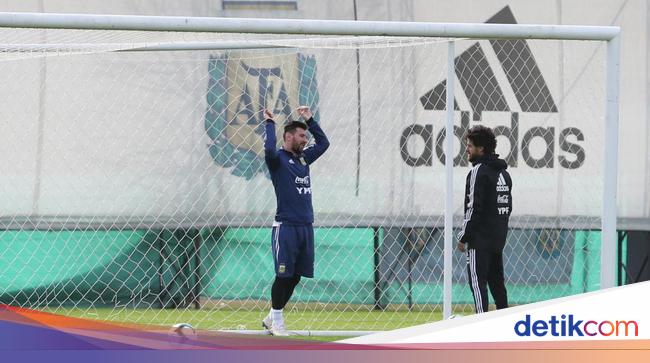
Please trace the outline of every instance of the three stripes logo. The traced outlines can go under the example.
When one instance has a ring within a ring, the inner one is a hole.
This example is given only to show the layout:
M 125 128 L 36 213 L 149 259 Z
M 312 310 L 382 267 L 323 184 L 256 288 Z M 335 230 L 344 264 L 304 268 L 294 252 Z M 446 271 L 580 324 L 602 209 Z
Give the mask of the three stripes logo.
M 527 41 L 520 39 L 512 40 L 493 40 L 476 42 L 457 56 L 454 61 L 456 77 L 460 86 L 454 97 L 454 110 L 461 112 L 461 124 L 454 127 L 454 136 L 460 140 L 461 147 L 458 154 L 454 156 L 454 166 L 469 166 L 466 153 L 464 136 L 470 127 L 470 120 L 475 123 L 482 122 L 484 113 L 489 112 L 509 113 L 509 126 L 502 125 L 494 128 L 495 136 L 508 139 L 510 150 L 503 157 L 511 167 L 520 166 L 520 152 L 524 163 L 530 168 L 554 168 L 556 159 L 556 131 L 554 126 L 534 126 L 524 132 L 520 141 L 520 115 L 527 113 L 557 114 L 558 109 L 540 68 Z M 408 166 L 431 166 L 434 152 L 434 125 L 413 124 L 403 130 L 400 145 L 402 158 Z M 580 143 L 584 141 L 584 133 L 574 126 L 560 130 L 558 137 L 560 152 L 557 156 L 558 163 L 562 168 L 573 169 L 581 167 L 585 160 L 585 152 Z M 420 103 L 425 110 L 442 111 L 446 109 L 446 85 L 448 80 L 444 80 L 420 97 Z M 507 5 L 487 21 L 487 23 L 517 24 L 516 19 Z M 435 153 L 440 162 L 444 164 L 444 128 L 442 128 L 435 139 Z M 409 140 L 414 137 L 422 138 L 425 146 L 420 155 L 411 155 L 407 147 Z M 531 147 L 533 140 L 538 138 L 546 147 L 545 151 L 534 153 Z
M 506 185 L 505 178 L 504 179 L 503 174 L 499 174 L 497 185 Z
M 509 188 L 502 173 L 500 173 L 498 177 L 497 184 L 497 192 L 508 192 L 509 190 Z

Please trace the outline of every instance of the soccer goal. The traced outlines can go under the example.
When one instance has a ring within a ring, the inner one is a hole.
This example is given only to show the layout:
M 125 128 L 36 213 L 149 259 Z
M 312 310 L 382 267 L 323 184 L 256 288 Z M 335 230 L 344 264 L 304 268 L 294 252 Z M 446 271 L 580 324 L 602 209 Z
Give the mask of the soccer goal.
M 462 225 L 464 181 L 470 165 L 464 152 L 464 134 L 473 124 L 493 127 L 498 137 L 497 152 L 508 162 L 513 181 L 513 209 L 505 257 L 506 280 L 511 304 L 523 304 L 615 286 L 619 44 L 618 27 L 517 25 L 508 13 L 488 24 L 465 24 L 0 13 L 1 124 L 0 211 L 0 303 L 85 318 L 167 325 L 184 322 L 202 329 L 257 330 L 269 307 L 273 268 L 270 237 L 276 201 L 263 156 L 262 108 L 270 108 L 282 122 L 297 118 L 295 107 L 308 104 L 332 143 L 329 151 L 311 167 L 316 243 L 316 278 L 302 280 L 284 314 L 289 331 L 327 331 L 342 335 L 400 328 L 473 312 L 464 256 L 455 249 L 454 230 Z

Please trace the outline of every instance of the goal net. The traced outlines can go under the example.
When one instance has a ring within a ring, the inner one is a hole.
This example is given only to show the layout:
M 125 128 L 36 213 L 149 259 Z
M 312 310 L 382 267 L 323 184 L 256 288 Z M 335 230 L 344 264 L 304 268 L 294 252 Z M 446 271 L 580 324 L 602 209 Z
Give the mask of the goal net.
M 262 109 L 268 108 L 278 115 L 278 125 L 298 117 L 295 107 L 307 104 L 332 143 L 330 149 L 311 167 L 316 253 L 315 279 L 303 279 L 285 310 L 288 330 L 388 330 L 442 319 L 443 304 L 445 179 L 444 162 L 446 84 L 454 81 L 454 229 L 462 226 L 464 181 L 471 165 L 464 153 L 464 133 L 475 124 L 493 127 L 498 137 L 497 152 L 507 161 L 513 180 L 513 208 L 505 255 L 505 276 L 511 305 L 525 304 L 600 288 L 600 233 L 603 204 L 606 50 L 604 42 L 545 40 L 482 40 L 397 37 L 229 34 L 220 33 L 1 28 L 0 72 L 3 76 L 0 145 L 0 229 L 0 303 L 87 318 L 167 325 L 185 321 L 201 329 L 257 329 L 270 306 L 270 287 L 274 277 L 270 238 L 276 199 L 264 161 Z M 465 255 L 453 251 L 451 304 L 454 314 L 473 314 L 473 302 L 467 281 Z M 454 79 L 447 79 L 447 41 L 455 40 Z

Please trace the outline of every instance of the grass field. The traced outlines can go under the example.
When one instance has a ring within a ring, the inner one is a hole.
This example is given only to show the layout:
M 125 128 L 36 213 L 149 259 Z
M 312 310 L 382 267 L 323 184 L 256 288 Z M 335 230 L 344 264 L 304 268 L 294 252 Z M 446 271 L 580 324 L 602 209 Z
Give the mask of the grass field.
M 205 330 L 261 330 L 261 320 L 265 315 L 267 311 L 205 310 L 145 309 L 82 308 L 57 308 L 40 310 L 60 315 L 114 322 L 120 322 L 171 326 L 176 323 L 188 323 L 198 329 Z M 390 330 L 432 322 L 442 319 L 442 313 L 436 310 L 425 311 L 289 311 L 284 314 L 288 330 L 344 330 L 365 331 Z M 292 338 L 329 341 L 340 340 L 348 337 L 291 336 Z

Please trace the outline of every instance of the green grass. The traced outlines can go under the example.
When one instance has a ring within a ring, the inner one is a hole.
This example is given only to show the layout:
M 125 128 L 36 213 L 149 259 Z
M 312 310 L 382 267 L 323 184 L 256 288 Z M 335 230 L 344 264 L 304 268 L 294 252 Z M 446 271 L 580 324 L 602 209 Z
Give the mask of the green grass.
M 261 320 L 268 311 L 228 310 L 199 310 L 100 308 L 53 308 L 42 310 L 47 312 L 67 316 L 114 322 L 121 322 L 169 326 L 181 322 L 190 324 L 199 330 L 261 330 Z M 359 330 L 363 331 L 390 330 L 422 324 L 442 319 L 442 313 L 436 310 L 426 311 L 311 311 L 290 311 L 285 312 L 285 319 L 288 330 Z M 325 341 L 341 340 L 347 337 L 320 337 L 294 336 L 292 338 Z

